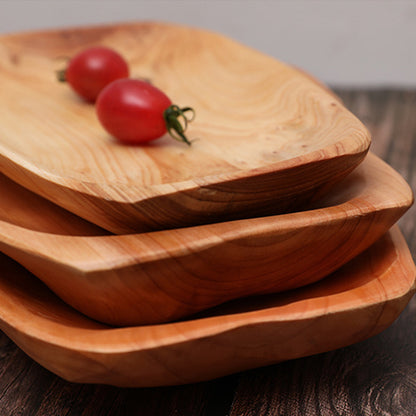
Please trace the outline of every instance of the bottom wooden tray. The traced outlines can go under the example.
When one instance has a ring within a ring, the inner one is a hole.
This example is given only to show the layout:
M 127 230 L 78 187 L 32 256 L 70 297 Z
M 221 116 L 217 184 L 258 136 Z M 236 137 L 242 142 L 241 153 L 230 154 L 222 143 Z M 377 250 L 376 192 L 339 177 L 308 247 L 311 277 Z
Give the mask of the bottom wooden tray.
M 70 381 L 135 387 L 180 384 L 205 380 L 243 370 L 331 350 L 357 342 L 376 334 L 391 324 L 405 307 L 415 290 L 415 265 L 400 231 L 396 227 L 365 252 L 326 279 L 304 288 L 276 295 L 244 299 L 224 305 L 187 321 L 149 326 L 114 328 L 96 322 L 71 309 L 24 269 L 4 255 L 0 255 L 0 327 L 17 345 L 36 361 L 53 372 Z

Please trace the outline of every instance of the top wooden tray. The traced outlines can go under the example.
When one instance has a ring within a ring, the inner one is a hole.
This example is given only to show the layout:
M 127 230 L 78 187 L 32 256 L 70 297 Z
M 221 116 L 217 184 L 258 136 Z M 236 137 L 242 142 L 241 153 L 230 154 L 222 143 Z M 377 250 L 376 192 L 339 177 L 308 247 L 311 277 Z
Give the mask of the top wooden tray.
M 115 233 L 169 228 L 292 210 L 341 179 L 362 161 L 370 145 L 370 136 L 362 123 L 349 112 L 331 92 L 302 72 L 217 34 L 191 28 L 155 23 L 131 24 L 8 35 L 0 38 L 0 69 L 2 121 L 0 125 L 0 171 L 19 183 L 82 217 Z M 56 82 L 57 57 L 70 56 L 83 48 L 98 44 L 113 47 L 125 56 L 131 67 L 132 77 L 144 77 L 165 91 L 177 105 L 195 107 L 197 117 L 188 130 L 189 137 L 197 140 L 189 147 L 166 136 L 147 146 L 137 147 L 119 145 L 99 126 L 93 106 L 80 100 L 68 87 Z

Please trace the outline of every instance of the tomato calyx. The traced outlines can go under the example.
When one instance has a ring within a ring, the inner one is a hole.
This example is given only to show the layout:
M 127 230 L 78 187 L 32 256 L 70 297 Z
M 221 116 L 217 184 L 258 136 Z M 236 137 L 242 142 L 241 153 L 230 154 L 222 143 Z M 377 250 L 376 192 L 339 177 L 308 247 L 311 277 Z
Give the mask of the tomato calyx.
M 60 82 L 64 83 L 67 82 L 66 73 L 66 69 L 61 69 L 56 71 L 57 80 Z
M 67 67 L 69 62 L 71 58 L 67 56 L 59 56 L 54 59 L 61 61 L 62 61 L 65 63 L 65 67 L 57 70 L 55 71 L 56 75 L 58 81 L 63 83 L 67 82 L 66 71 L 67 73 Z
M 179 106 L 175 105 L 171 105 L 164 111 L 163 115 L 168 133 L 170 134 L 170 136 L 176 140 L 184 142 L 190 147 L 191 143 L 184 134 L 187 128 L 189 122 L 193 120 L 195 116 L 195 112 L 193 108 L 189 107 L 180 108 Z M 189 119 L 186 114 L 188 112 L 192 113 Z M 181 123 L 178 118 L 181 118 L 183 122 Z

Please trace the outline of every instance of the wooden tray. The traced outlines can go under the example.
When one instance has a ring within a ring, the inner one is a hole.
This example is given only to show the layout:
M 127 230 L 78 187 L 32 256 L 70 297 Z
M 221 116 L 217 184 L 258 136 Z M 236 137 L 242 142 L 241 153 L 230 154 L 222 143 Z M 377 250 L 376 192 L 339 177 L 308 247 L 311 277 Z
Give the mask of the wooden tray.
M 374 335 L 389 326 L 405 307 L 415 290 L 415 267 L 405 241 L 396 228 L 365 252 L 328 278 L 316 284 L 284 294 L 247 299 L 217 309 L 204 317 L 183 322 L 143 327 L 111 328 L 89 319 L 68 307 L 25 270 L 4 256 L 0 258 L 0 327 L 19 347 L 40 364 L 69 381 L 88 383 L 100 383 L 136 387 L 190 383 L 214 378 L 238 371 L 314 354 L 342 347 Z
M 67 212 L 34 195 L 28 200 L 28 190 L 11 186 L 2 188 L 3 219 L 0 223 L 0 250 L 19 262 L 36 275 L 65 301 L 88 316 L 103 322 L 116 325 L 133 325 L 165 322 L 180 318 L 235 298 L 256 294 L 271 293 L 291 289 L 311 283 L 327 275 L 368 247 L 392 226 L 412 203 L 412 192 L 400 175 L 372 154 L 327 198 L 320 201 L 320 208 L 304 212 L 142 234 L 118 236 L 101 236 L 102 230 L 70 215 L 69 220 L 77 234 L 84 232 L 85 236 L 75 236 L 68 234 Z M 7 216 L 19 211 L 19 194 L 25 211 L 21 225 L 16 217 L 7 222 Z M 45 209 L 40 208 L 43 201 Z
M 2 121 L 0 125 L 0 171 L 22 185 L 84 218 L 115 233 L 172 228 L 293 210 L 339 181 L 364 159 L 370 143 L 369 131 L 328 90 L 300 71 L 222 36 L 196 29 L 157 23 L 132 24 L 18 34 L 0 37 L 0 69 Z M 177 105 L 194 107 L 197 115 L 188 132 L 190 139 L 197 139 L 190 147 L 165 137 L 147 146 L 137 147 L 119 145 L 107 135 L 98 123 L 93 106 L 78 99 L 67 86 L 56 83 L 57 56 L 72 56 L 82 48 L 98 44 L 113 47 L 125 56 L 131 66 L 133 77 L 144 77 L 165 91 Z

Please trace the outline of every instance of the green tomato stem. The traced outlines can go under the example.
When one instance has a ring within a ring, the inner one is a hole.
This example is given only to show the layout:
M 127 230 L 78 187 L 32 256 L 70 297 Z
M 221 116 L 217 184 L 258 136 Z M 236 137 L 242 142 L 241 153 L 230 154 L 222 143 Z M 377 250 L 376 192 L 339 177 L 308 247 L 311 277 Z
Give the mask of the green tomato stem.
M 195 116 L 195 112 L 193 108 L 189 107 L 180 108 L 176 105 L 171 105 L 164 111 L 163 115 L 168 133 L 176 140 L 184 142 L 190 147 L 191 143 L 184 134 L 189 122 L 193 120 Z M 186 115 L 187 112 L 191 112 L 191 116 L 189 119 Z M 182 123 L 178 120 L 182 117 Z

